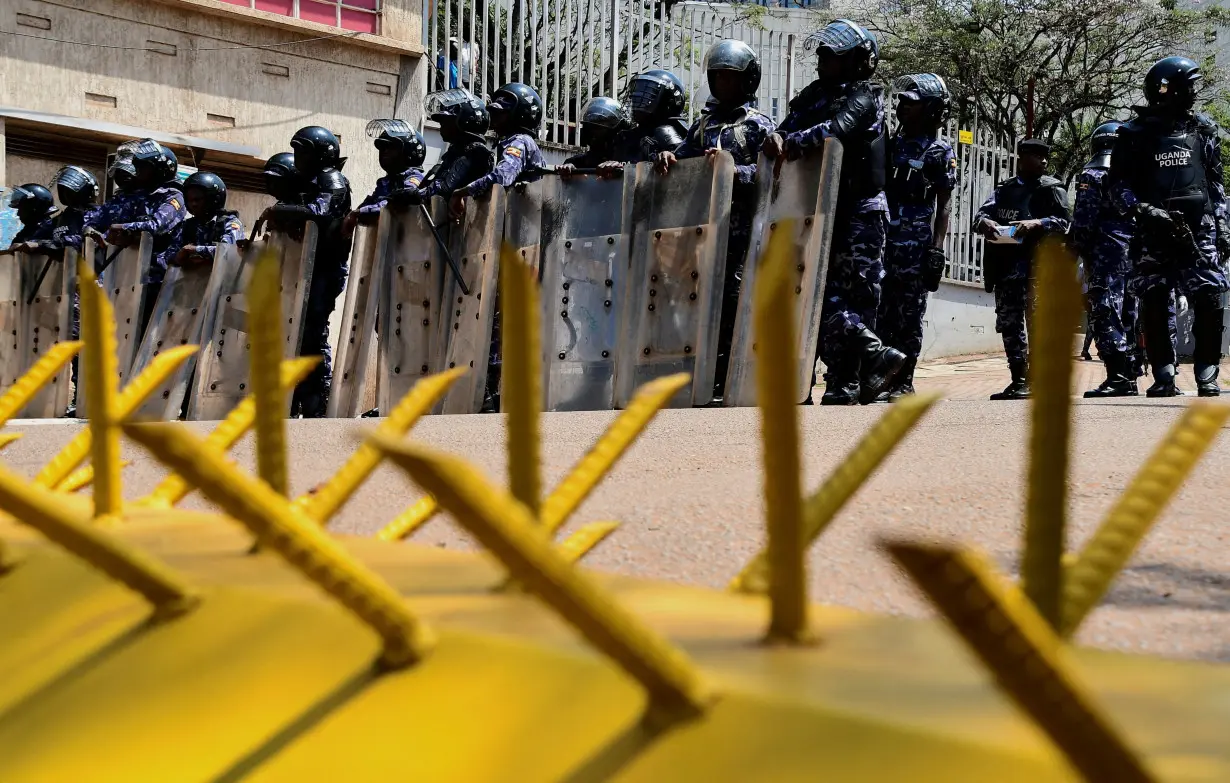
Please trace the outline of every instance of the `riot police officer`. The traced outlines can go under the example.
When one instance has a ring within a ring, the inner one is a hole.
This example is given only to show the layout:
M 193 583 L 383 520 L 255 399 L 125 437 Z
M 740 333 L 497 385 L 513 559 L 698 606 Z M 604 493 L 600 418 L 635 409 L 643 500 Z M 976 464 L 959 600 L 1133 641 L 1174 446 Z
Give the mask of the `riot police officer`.
M 878 315 L 878 328 L 883 341 L 905 354 L 908 360 L 885 395 L 889 401 L 914 393 L 913 374 L 921 351 L 928 292 L 937 291 L 946 265 L 943 244 L 948 228 L 952 190 L 956 187 L 957 160 L 951 144 L 938 138 L 938 130 L 948 113 L 951 97 L 943 78 L 931 72 L 900 77 L 894 84 L 898 99 L 897 116 L 900 128 L 889 142 L 890 175 L 886 186 L 890 214 L 885 257 L 885 276 Z
M 303 183 L 295 168 L 293 152 L 282 152 L 271 156 L 267 161 L 263 170 L 263 178 L 266 192 L 280 202 L 286 204 L 297 204 L 302 202 L 303 190 Z
M 879 303 L 888 208 L 885 192 L 886 138 L 883 89 L 869 81 L 878 64 L 878 46 L 872 33 L 850 20 L 836 20 L 806 39 L 804 48 L 818 51 L 817 78 L 789 103 L 790 112 L 764 146 L 765 155 L 798 158 L 808 150 L 821 147 L 826 137 L 838 138 L 843 147 L 840 189 L 825 290 L 818 355 L 826 365 L 826 388 L 821 405 L 845 405 L 872 402 L 902 368 L 907 357 L 899 351 L 883 344 L 874 331 Z
M 1029 399 L 1027 323 L 1032 319 L 1032 262 L 1034 249 L 1046 233 L 1066 233 L 1070 219 L 1066 190 L 1058 179 L 1046 175 L 1050 146 L 1041 140 L 1027 139 L 1017 145 L 1017 175 L 999 184 L 974 217 L 974 229 L 988 238 L 984 253 L 984 287 L 995 294 L 996 330 L 1001 334 L 1011 375 L 1011 382 L 1002 392 L 991 395 L 992 400 Z
M 681 116 L 686 101 L 683 84 L 679 77 L 669 71 L 661 69 L 653 69 L 633 76 L 627 87 L 625 104 L 630 110 L 635 126 L 627 135 L 626 141 L 631 147 L 636 160 L 643 161 L 653 160 L 659 152 L 673 150 L 683 143 L 689 128 Z
M 587 102 L 583 108 L 580 120 L 583 138 L 588 142 L 587 151 L 568 158 L 556 170 L 560 175 L 567 176 L 577 169 L 588 168 L 598 169 L 601 175 L 611 176 L 620 173 L 624 163 L 633 160 L 636 156 L 626 142 L 626 132 L 630 130 L 630 120 L 621 102 L 609 97 L 596 97 Z
M 10 207 L 16 210 L 22 227 L 14 237 L 9 249 L 31 251 L 36 250 L 38 241 L 51 239 L 54 228 L 53 221 L 56 214 L 55 200 L 48 188 L 36 183 L 28 183 L 14 189 L 9 200 Z
M 191 215 L 183 224 L 181 235 L 182 245 L 170 263 L 175 266 L 213 262 L 218 244 L 236 244 L 244 240 L 244 226 L 236 211 L 225 209 L 227 189 L 223 180 L 214 173 L 199 171 L 188 177 L 183 186 L 188 211 Z
M 760 148 L 774 129 L 772 121 L 753 106 L 761 77 L 761 67 L 755 52 L 741 40 L 723 40 L 714 45 L 706 54 L 704 62 L 708 83 L 713 99 L 688 131 L 685 141 L 674 151 L 659 151 L 657 160 L 659 171 L 665 174 L 676 159 L 704 156 L 711 158 L 721 150 L 729 152 L 735 160 L 735 173 L 716 361 L 714 404 L 720 404 L 723 395 L 740 293 L 744 260 L 748 250 L 756 201 L 755 185 Z
M 1129 249 L 1134 231 L 1133 220 L 1120 215 L 1112 205 L 1107 187 L 1112 154 L 1120 126 L 1116 121 L 1097 126 L 1091 138 L 1092 157 L 1077 177 L 1073 219 L 1069 236 L 1071 244 L 1082 260 L 1089 317 L 1089 336 L 1096 340 L 1099 355 L 1106 369 L 1106 380 L 1096 388 L 1085 393 L 1086 398 L 1133 396 L 1138 394 L 1134 358 L 1129 340 L 1134 334 L 1135 298 L 1127 290 L 1127 278 L 1130 266 Z
M 63 208 L 55 218 L 52 239 L 40 243 L 40 249 L 62 259 L 64 249 L 68 247 L 79 249 L 82 245 L 85 222 L 90 209 L 94 206 L 100 191 L 96 177 L 81 166 L 70 165 L 60 169 L 52 180 L 52 185 Z
M 313 271 L 304 319 L 300 356 L 321 356 L 322 360 L 296 390 L 292 402 L 292 416 L 301 415 L 305 418 L 325 417 L 332 376 L 328 331 L 329 317 L 345 284 L 350 244 L 343 230 L 343 222 L 351 207 L 351 192 L 349 182 L 341 170 L 346 160 L 340 156 L 340 143 L 332 132 L 322 126 L 307 126 L 296 132 L 290 142 L 301 198 L 299 203 L 279 203 L 265 212 L 262 218 L 272 218 L 284 224 L 312 220 L 319 228 Z
M 1136 107 L 1137 116 L 1119 129 L 1109 173 L 1111 196 L 1121 215 L 1135 217 L 1137 239 L 1132 248 L 1134 266 L 1128 284 L 1141 298 L 1141 316 L 1154 382 L 1146 394 L 1153 398 L 1179 395 L 1175 382 L 1175 347 L 1168 334 L 1167 315 L 1172 287 L 1186 294 L 1193 313 L 1194 363 L 1199 396 L 1217 396 L 1223 322 L 1222 294 L 1230 287 L 1219 254 L 1230 252 L 1230 229 L 1227 225 L 1219 129 L 1209 117 L 1192 111 L 1201 74 L 1198 64 L 1186 57 L 1166 57 L 1150 68 L 1143 83 L 1147 106 Z
M 423 181 L 424 173 L 421 167 L 426 156 L 426 145 L 421 135 L 401 119 L 381 119 L 370 122 L 367 127 L 368 136 L 379 134 L 374 141 L 379 157 L 379 164 L 386 174 L 377 180 L 374 190 L 346 219 L 345 229 L 349 235 L 358 223 L 373 224 L 377 222 L 380 212 L 388 202 L 389 194 L 398 190 L 417 189 Z
M 420 202 L 437 195 L 449 196 L 455 191 L 487 174 L 493 168 L 493 156 L 484 138 L 490 123 L 490 116 L 486 104 L 464 89 L 451 89 L 430 94 L 425 97 L 425 108 L 429 118 L 439 124 L 441 137 L 448 145 L 437 164 L 428 172 L 419 188 L 396 191 L 390 197 L 391 203 Z

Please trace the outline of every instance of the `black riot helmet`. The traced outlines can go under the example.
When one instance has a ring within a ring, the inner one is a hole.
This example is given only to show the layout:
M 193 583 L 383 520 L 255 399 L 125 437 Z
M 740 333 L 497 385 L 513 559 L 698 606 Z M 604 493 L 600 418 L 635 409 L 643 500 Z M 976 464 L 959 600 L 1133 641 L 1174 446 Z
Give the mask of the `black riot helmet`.
M 62 168 L 57 172 L 50 185 L 56 192 L 60 202 L 66 207 L 75 208 L 83 208 L 93 203 L 98 197 L 100 191 L 96 178 L 87 170 L 77 165 L 71 165 Z
M 55 211 L 55 204 L 54 199 L 50 191 L 42 185 L 35 183 L 28 183 L 13 189 L 9 199 L 9 205 L 18 212 L 19 220 L 25 225 L 33 225 L 51 216 Z
M 1160 60 L 1151 67 L 1145 76 L 1144 93 L 1148 106 L 1156 108 L 1164 108 L 1182 112 L 1190 110 L 1195 102 L 1198 83 L 1202 76 L 1199 65 L 1188 57 L 1172 56 Z
M 543 104 L 541 98 L 533 88 L 521 83 L 509 83 L 496 90 L 487 106 L 489 113 L 505 112 L 509 113 L 514 127 L 530 133 L 537 133 L 543 114 Z
M 297 131 L 292 138 L 290 144 L 293 151 L 296 170 L 301 174 L 310 177 L 314 177 L 325 169 L 338 167 L 340 160 L 340 144 L 334 133 L 321 126 L 307 126 Z
M 757 55 L 748 44 L 739 40 L 728 39 L 719 42 L 709 49 L 705 56 L 704 65 L 707 75 L 711 75 L 714 71 L 730 71 L 741 75 L 742 99 L 746 101 L 754 97 L 761 81 L 761 68 Z M 710 82 L 710 92 L 715 90 Z
M 301 190 L 301 180 L 296 169 L 293 153 L 283 152 L 274 155 L 266 162 L 263 173 L 267 193 L 280 201 L 289 202 L 297 201 Z
M 1090 168 L 1109 169 L 1111 156 L 1122 123 L 1112 121 L 1103 124 L 1094 129 L 1091 139 L 1092 158 L 1086 167 Z
M 921 73 L 897 77 L 892 84 L 899 100 L 917 102 L 925 104 L 928 118 L 936 122 L 942 121 L 947 114 L 951 103 L 951 95 L 942 77 L 932 73 Z
M 434 92 L 426 95 L 424 100 L 425 110 L 431 120 L 441 124 L 453 123 L 461 133 L 481 136 L 487 132 L 490 124 L 490 117 L 486 104 L 468 91 L 460 87 L 447 90 Z
M 583 126 L 602 128 L 612 131 L 617 131 L 625 127 L 628 123 L 628 118 L 625 110 L 620 102 L 614 98 L 604 97 L 595 97 L 586 103 L 582 110 L 581 121 Z
M 381 156 L 381 166 L 388 174 L 398 174 L 407 167 L 420 167 L 426 156 L 426 147 L 422 136 L 403 119 L 377 119 L 368 123 L 366 130 L 368 137 L 375 137 L 374 146 L 382 152 L 387 151 L 399 152 L 402 156 L 403 166 L 386 165 L 387 157 Z
M 198 171 L 189 176 L 184 183 L 182 188 L 186 195 L 189 190 L 198 189 L 202 191 L 205 197 L 205 202 L 208 215 L 216 214 L 224 208 L 227 196 L 227 189 L 223 180 L 216 174 L 209 172 Z
M 626 104 L 639 124 L 654 121 L 660 121 L 680 115 L 685 105 L 685 94 L 683 84 L 679 77 L 669 71 L 661 69 L 654 69 L 635 75 L 628 84 Z
M 810 35 L 805 39 L 804 46 L 805 51 L 817 51 L 826 50 L 842 58 L 847 64 L 847 77 L 856 80 L 864 80 L 870 78 L 874 73 L 878 64 L 878 44 L 874 36 L 861 25 L 846 19 L 838 19 L 828 24 L 821 30 Z
M 120 162 L 124 157 L 121 152 L 128 152 L 130 156 L 123 166 L 124 171 L 130 170 L 141 184 L 147 186 L 159 186 L 175 178 L 178 167 L 178 162 L 174 152 L 165 146 L 151 139 L 147 138 L 125 144 L 123 150 L 117 150 L 116 169 L 120 166 Z

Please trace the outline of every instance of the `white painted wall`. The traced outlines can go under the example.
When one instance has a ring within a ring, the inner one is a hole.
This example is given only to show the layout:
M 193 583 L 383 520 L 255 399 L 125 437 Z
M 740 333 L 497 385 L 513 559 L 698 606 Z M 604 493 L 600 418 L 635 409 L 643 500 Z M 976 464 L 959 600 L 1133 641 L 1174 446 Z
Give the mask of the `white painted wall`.
M 994 295 L 986 292 L 981 288 L 943 282 L 938 291 L 931 294 L 924 322 L 923 348 L 921 358 L 925 360 L 958 355 L 1001 352 L 1003 348 L 1001 338 L 995 330 Z

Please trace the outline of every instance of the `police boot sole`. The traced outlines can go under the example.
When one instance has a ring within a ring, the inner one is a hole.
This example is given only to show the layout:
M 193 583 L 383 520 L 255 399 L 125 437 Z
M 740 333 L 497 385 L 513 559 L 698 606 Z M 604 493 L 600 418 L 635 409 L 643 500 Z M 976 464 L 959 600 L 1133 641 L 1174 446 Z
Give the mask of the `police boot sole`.
M 820 406 L 851 406 L 859 404 L 857 396 L 832 396 L 824 395 L 820 402 Z
M 1139 396 L 1139 390 L 1135 388 L 1129 388 L 1099 387 L 1093 390 L 1086 391 L 1083 396 L 1086 399 L 1119 398 L 1117 397 L 1134 397 Z
M 1220 387 L 1214 386 L 1199 386 L 1197 392 L 1199 397 L 1218 397 L 1221 395 L 1221 391 Z
M 1028 400 L 1031 396 L 1031 392 L 1016 392 L 1012 393 L 1004 392 L 1001 392 L 990 395 L 989 399 L 993 401 L 1018 400 Z
M 1146 398 L 1166 398 L 1183 396 L 1182 392 L 1176 388 L 1171 387 L 1166 389 L 1157 389 L 1151 388 L 1146 391 Z

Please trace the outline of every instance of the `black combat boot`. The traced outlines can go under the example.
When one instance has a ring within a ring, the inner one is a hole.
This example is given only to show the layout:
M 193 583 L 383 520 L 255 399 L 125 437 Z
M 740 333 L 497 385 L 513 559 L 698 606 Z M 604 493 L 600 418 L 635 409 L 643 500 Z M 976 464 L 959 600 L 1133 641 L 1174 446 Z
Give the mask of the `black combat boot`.
M 1222 356 L 1222 344 L 1224 311 L 1220 304 L 1220 295 L 1202 294 L 1194 303 L 1193 327 L 1194 349 L 1194 372 L 1199 397 L 1215 397 L 1220 395 L 1220 386 L 1218 382 L 1219 366 Z
M 905 354 L 889 346 L 884 345 L 876 334 L 864 326 L 857 333 L 851 343 L 860 360 L 860 380 L 859 401 L 863 404 L 871 404 L 902 369 L 907 361 Z
M 1115 397 L 1138 396 L 1138 389 L 1130 358 L 1125 354 L 1110 354 L 1105 359 L 1107 378 L 1097 388 L 1085 392 L 1083 396 L 1088 399 L 1111 398 Z
M 846 406 L 859 404 L 859 384 L 855 379 L 839 380 L 835 379 L 826 380 L 826 387 L 820 403 L 823 406 Z
M 903 397 L 915 394 L 915 390 L 913 386 L 913 377 L 917 362 L 916 358 L 908 358 L 906 362 L 894 380 L 887 394 L 887 400 L 892 403 Z
M 1154 381 L 1146 391 L 1146 397 L 1153 398 L 1182 396 L 1176 384 L 1177 368 L 1177 359 L 1168 319 L 1170 289 L 1157 287 L 1142 294 L 1140 321 L 1145 339 L 1145 347 Z
M 1146 396 L 1150 398 L 1157 398 L 1182 396 L 1182 392 L 1176 386 L 1176 372 L 1175 365 L 1153 366 L 1153 374 L 1154 382 L 1146 391 Z
M 1009 367 L 1011 375 L 1011 383 L 1001 392 L 990 395 L 990 400 L 1025 400 L 1030 398 L 1031 394 L 1028 378 L 1028 362 L 1023 360 L 1009 361 Z

